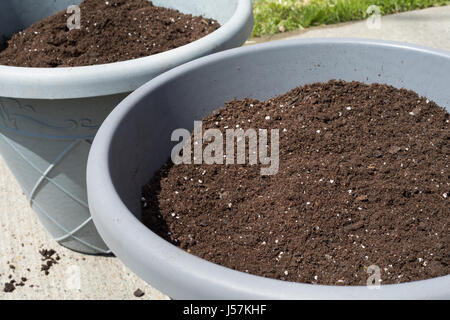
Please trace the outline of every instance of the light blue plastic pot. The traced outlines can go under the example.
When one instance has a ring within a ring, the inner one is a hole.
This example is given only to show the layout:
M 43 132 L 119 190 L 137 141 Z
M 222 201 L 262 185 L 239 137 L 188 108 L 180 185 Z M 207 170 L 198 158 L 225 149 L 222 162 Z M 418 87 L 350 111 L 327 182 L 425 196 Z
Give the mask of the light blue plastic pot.
M 450 110 L 450 53 L 426 48 L 397 43 L 366 40 L 342 39 L 316 39 L 275 42 L 231 50 L 196 60 L 172 70 L 154 79 L 125 99 L 110 115 L 101 127 L 92 147 L 88 163 L 88 185 L 89 205 L 96 225 L 104 240 L 116 255 L 134 272 L 149 283 L 171 297 L 178 299 L 415 299 L 450 298 L 450 276 L 395 285 L 382 285 L 380 290 L 359 286 L 326 286 L 281 281 L 251 275 L 226 268 L 191 255 L 163 240 L 140 222 L 141 210 L 141 188 L 169 157 L 172 149 L 171 134 L 177 128 L 192 128 L 194 120 L 198 120 L 235 98 L 253 97 L 259 99 L 266 99 L 285 92 L 300 85 L 337 79 L 361 81 L 365 83 L 384 83 L 413 90 Z
M 94 137 L 102 122 L 115 106 L 131 92 L 152 78 L 172 68 L 205 55 L 242 45 L 251 33 L 253 22 L 251 0 L 154 0 L 153 4 L 177 9 L 182 12 L 205 16 L 219 21 L 223 27 L 205 37 L 187 45 L 166 52 L 143 58 L 110 64 L 70 68 L 24 68 L 0 66 L 0 152 L 20 184 L 43 225 L 57 242 L 74 250 L 87 253 L 109 253 L 110 251 L 96 231 L 88 209 L 85 176 L 87 157 Z M 82 0 L 1 0 L 0 5 L 0 40 L 24 28 L 73 4 L 79 4 Z

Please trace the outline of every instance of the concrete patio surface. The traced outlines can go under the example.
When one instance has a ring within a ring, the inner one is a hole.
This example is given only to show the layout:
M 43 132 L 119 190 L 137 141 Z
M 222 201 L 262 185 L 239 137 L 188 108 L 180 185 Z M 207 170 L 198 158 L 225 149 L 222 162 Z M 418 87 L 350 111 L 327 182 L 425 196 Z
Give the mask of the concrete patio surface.
M 36 218 L 19 186 L 0 157 L 0 300 L 7 299 L 137 299 L 133 294 L 138 288 L 146 293 L 141 299 L 167 299 L 167 297 L 141 280 L 122 264 L 118 258 L 109 257 L 88 256 L 73 252 L 60 246 L 49 237 Z M 249 39 L 248 44 L 282 39 L 322 37 L 358 37 L 402 41 L 450 50 L 450 6 L 447 6 L 381 17 L 381 29 L 370 29 L 365 21 L 316 28 L 257 39 Z M 55 249 L 61 258 L 57 264 L 53 266 L 47 276 L 41 271 L 41 260 L 40 249 Z M 10 275 L 19 283 L 22 277 L 28 278 L 24 285 L 11 293 L 3 293 L 3 285 Z
M 360 38 L 378 39 L 405 42 L 443 49 L 450 50 L 450 6 L 436 7 L 420 10 L 385 16 L 380 17 L 379 24 L 365 20 L 326 26 L 317 27 L 278 34 L 271 36 L 250 39 L 246 44 L 253 44 L 263 42 L 288 39 L 305 38 L 351 37 Z
M 146 294 L 139 299 L 168 299 L 167 297 L 147 284 L 136 276 L 117 258 L 86 255 L 74 252 L 58 245 L 46 232 L 31 209 L 18 184 L 10 172 L 2 158 L 0 158 L 0 300 L 9 299 L 138 299 L 133 293 L 139 288 Z M 59 263 L 51 267 L 47 276 L 41 270 L 41 265 L 45 263 L 41 260 L 42 256 L 38 251 L 42 249 L 54 249 L 60 257 Z M 2 292 L 4 283 L 10 281 L 9 275 L 19 283 L 22 277 L 28 278 L 24 286 L 18 287 L 11 293 Z M 16 268 L 11 269 L 10 264 Z

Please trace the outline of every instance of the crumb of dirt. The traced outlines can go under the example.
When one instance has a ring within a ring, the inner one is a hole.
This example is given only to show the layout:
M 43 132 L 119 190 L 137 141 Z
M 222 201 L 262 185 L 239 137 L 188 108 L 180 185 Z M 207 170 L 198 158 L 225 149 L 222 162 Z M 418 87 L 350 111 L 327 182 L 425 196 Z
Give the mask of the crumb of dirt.
M 58 260 L 60 260 L 59 256 L 54 249 L 43 249 L 38 252 L 40 253 L 42 257 L 42 261 L 46 262 L 45 263 L 41 265 L 41 271 L 43 271 L 45 275 L 49 275 L 50 270 L 53 265 L 58 264 Z
M 145 295 L 145 291 L 144 293 L 141 289 L 137 289 L 134 293 L 135 298 L 136 297 L 140 297 L 139 298 Z
M 8 282 L 10 283 L 5 283 L 3 291 L 7 293 L 10 293 L 14 291 L 15 290 L 15 286 L 14 283 Z

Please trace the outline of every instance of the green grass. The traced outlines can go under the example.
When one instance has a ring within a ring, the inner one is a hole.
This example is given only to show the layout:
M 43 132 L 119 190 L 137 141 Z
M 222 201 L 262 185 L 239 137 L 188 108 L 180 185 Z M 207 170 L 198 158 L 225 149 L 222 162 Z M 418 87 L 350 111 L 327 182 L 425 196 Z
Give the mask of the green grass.
M 270 35 L 284 31 L 321 25 L 332 24 L 356 20 L 366 19 L 369 15 L 366 11 L 370 5 L 377 5 L 380 9 L 382 15 L 419 9 L 450 4 L 450 0 L 254 0 L 255 26 L 253 32 L 253 36 L 257 36 Z

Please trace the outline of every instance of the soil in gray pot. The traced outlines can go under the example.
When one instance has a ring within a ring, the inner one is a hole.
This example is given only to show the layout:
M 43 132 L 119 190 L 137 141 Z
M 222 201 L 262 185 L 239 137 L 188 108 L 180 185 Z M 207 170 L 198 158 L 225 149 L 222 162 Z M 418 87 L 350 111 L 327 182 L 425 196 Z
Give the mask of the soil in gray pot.
M 235 100 L 203 119 L 203 130 L 216 127 L 225 135 L 225 128 L 279 129 L 279 172 L 265 177 L 260 174 L 261 165 L 206 165 L 175 165 L 169 160 L 143 189 L 143 221 L 152 230 L 175 245 L 206 260 L 237 270 L 266 277 L 298 282 L 337 285 L 365 285 L 374 264 L 381 272 L 382 284 L 405 282 L 443 276 L 450 273 L 450 247 L 449 163 L 450 145 L 449 115 L 443 108 L 411 91 L 380 84 L 367 85 L 359 82 L 332 81 L 307 85 L 266 101 L 250 99 Z
M 218 29 L 220 25 L 217 21 L 201 17 L 184 14 L 176 10 L 158 7 L 146 0 L 84 0 L 80 5 L 81 22 L 80 29 L 68 29 L 67 22 L 73 13 L 60 12 L 37 23 L 14 35 L 0 53 L 0 65 L 27 67 L 68 67 L 101 64 L 123 61 L 148 56 L 159 53 L 182 46 L 199 39 Z

